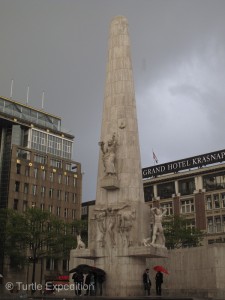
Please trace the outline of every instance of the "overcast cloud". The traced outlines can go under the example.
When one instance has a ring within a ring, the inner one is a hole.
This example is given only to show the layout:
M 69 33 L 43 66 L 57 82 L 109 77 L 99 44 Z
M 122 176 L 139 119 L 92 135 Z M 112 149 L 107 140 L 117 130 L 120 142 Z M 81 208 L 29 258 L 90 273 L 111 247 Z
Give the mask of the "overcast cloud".
M 75 135 L 74 159 L 81 162 L 84 174 L 83 189 L 83 201 L 95 199 L 98 155 L 98 143 L 100 136 L 101 117 L 103 104 L 109 23 L 115 15 L 124 15 L 128 18 L 131 45 L 139 128 L 142 167 L 153 165 L 152 148 L 161 163 L 183 158 L 225 148 L 224 134 L 225 120 L 225 4 L 225 0 L 62 0 L 0 0 L 0 96 L 10 97 L 10 79 L 14 79 L 13 99 L 26 103 L 26 87 L 30 86 L 29 104 L 40 109 L 42 92 L 45 91 L 45 111 L 62 117 L 63 129 Z

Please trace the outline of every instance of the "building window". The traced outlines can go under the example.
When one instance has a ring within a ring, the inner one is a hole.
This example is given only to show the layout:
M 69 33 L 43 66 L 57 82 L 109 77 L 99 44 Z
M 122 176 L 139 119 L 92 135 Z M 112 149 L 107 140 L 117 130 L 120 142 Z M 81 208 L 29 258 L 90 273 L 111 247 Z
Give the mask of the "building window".
M 221 204 L 224 209 L 225 207 L 225 193 L 222 193 L 221 196 Z
M 45 186 L 42 186 L 41 189 L 41 197 L 44 198 L 45 197 L 45 193 L 46 189 Z
M 57 267 L 57 263 L 55 263 L 55 260 L 53 258 L 47 258 L 46 261 L 46 270 L 53 271 L 55 270 L 55 264 Z
M 67 174 L 65 177 L 65 184 L 68 185 L 69 185 L 69 176 Z
M 56 215 L 59 216 L 60 216 L 61 208 L 59 207 L 57 207 L 57 210 Z
M 166 213 L 167 216 L 172 215 L 173 215 L 173 206 L 172 202 L 168 202 L 166 203 L 161 203 L 161 207 L 166 209 L 167 210 Z
M 53 182 L 54 180 L 54 173 L 52 171 L 50 174 L 50 181 Z
M 50 165 L 53 167 L 60 168 L 62 168 L 62 161 L 61 160 L 51 159 L 50 161 Z
M 60 200 L 61 200 L 61 190 L 57 190 L 57 199 Z
M 34 208 L 36 207 L 36 202 L 32 202 L 31 207 Z
M 169 183 L 165 183 L 157 185 L 157 194 L 160 198 L 161 199 L 172 198 L 172 195 L 175 194 L 175 183 L 173 182 L 167 182 Z
M 217 209 L 221 208 L 220 207 L 220 203 L 219 194 L 214 194 L 213 197 L 214 208 Z
M 184 213 L 189 213 L 194 212 L 194 203 L 193 199 L 187 199 L 185 200 L 181 200 L 181 211 L 182 215 Z
M 68 218 L 68 208 L 65 208 L 64 211 L 64 218 Z
M 18 199 L 14 199 L 14 203 L 13 208 L 14 210 L 18 210 L 18 204 L 19 200 Z
M 32 192 L 32 193 L 35 197 L 37 194 L 37 185 L 33 185 Z
M 213 175 L 209 175 L 203 176 L 203 186 L 206 191 L 216 190 L 220 189 L 224 189 L 225 187 L 225 172 L 221 172 L 223 173 L 218 173 Z
M 53 206 L 51 205 L 49 205 L 49 211 L 52 215 L 53 211 Z
M 144 186 L 144 196 L 145 202 L 152 201 L 153 197 L 154 197 L 153 186 Z
M 16 172 L 17 174 L 21 174 L 21 165 L 17 163 L 16 166 Z
M 68 202 L 69 196 L 69 192 L 65 192 L 65 202 Z
M 53 198 L 53 188 L 50 188 L 49 191 L 49 197 L 52 198 Z
M 65 167 L 67 171 L 70 171 L 71 169 L 71 164 L 66 163 Z
M 34 157 L 34 162 L 36 162 L 42 164 L 46 164 L 47 159 L 46 156 L 42 156 L 42 155 L 35 154 Z
M 40 207 L 41 211 L 44 211 L 44 204 L 42 203 L 41 202 Z
M 215 232 L 221 232 L 222 229 L 221 218 L 220 216 L 216 217 L 215 216 L 215 220 L 214 224 L 215 228 Z
M 179 191 L 180 194 L 182 195 L 186 195 L 193 194 L 193 193 L 195 189 L 195 182 L 194 178 L 189 178 L 191 179 L 187 179 L 178 181 Z
M 42 170 L 42 180 L 45 180 L 46 178 L 46 170 Z
M 19 181 L 15 181 L 15 192 L 19 192 L 20 188 L 20 182 Z
M 213 233 L 213 218 L 208 218 L 207 221 L 208 233 Z
M 212 208 L 212 199 L 211 195 L 207 195 L 206 198 L 206 208 L 207 210 L 211 210 Z
M 28 206 L 28 202 L 27 201 L 23 201 L 23 212 L 25 212 L 26 211 Z
M 28 194 L 29 190 L 29 184 L 28 183 L 24 183 L 24 193 L 27 194 Z
M 38 169 L 36 168 L 34 168 L 34 178 L 38 178 Z
M 61 184 L 62 182 L 62 174 L 58 174 L 58 183 Z
M 73 177 L 73 186 L 76 187 L 76 177 Z
M 28 176 L 26 177 L 30 176 L 30 167 L 29 166 L 25 166 L 25 176 Z

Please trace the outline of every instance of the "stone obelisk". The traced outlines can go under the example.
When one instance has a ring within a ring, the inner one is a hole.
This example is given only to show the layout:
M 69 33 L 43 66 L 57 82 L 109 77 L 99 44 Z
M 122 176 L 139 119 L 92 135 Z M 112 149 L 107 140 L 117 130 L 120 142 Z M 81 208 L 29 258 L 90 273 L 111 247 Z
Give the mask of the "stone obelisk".
M 119 16 L 112 20 L 110 29 L 107 70 L 102 121 L 101 134 L 99 145 L 99 157 L 96 202 L 95 206 L 90 207 L 89 219 L 88 248 L 72 252 L 71 258 L 75 258 L 71 267 L 80 263 L 79 258 L 93 259 L 93 265 L 106 271 L 106 281 L 104 285 L 104 296 L 140 296 L 144 294 L 142 279 L 142 275 L 146 267 L 146 257 L 163 257 L 163 250 L 155 248 L 148 244 L 145 248 L 142 243 L 143 239 L 149 236 L 150 222 L 150 211 L 144 202 L 139 143 L 135 97 L 128 28 L 128 23 L 125 17 Z
M 143 287 L 141 283 L 142 278 L 142 274 L 145 268 L 145 260 L 143 257 L 133 256 L 129 254 L 129 250 L 140 243 L 142 238 L 146 236 L 147 232 L 146 207 L 144 207 L 143 185 L 142 181 L 140 157 L 139 141 L 133 77 L 127 19 L 122 16 L 118 16 L 111 21 L 108 51 L 108 58 L 106 79 L 103 111 L 101 132 L 97 187 L 96 204 L 91 216 L 89 238 L 89 246 L 95 249 L 95 266 L 104 269 L 107 275 L 105 294 L 109 296 L 122 296 L 135 295 L 143 293 Z

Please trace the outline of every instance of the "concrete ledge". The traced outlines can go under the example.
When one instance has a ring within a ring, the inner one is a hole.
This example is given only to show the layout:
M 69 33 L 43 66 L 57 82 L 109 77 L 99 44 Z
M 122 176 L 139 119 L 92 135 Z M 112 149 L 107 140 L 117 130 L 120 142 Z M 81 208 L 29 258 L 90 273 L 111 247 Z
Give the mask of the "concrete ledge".
M 168 257 L 168 252 L 167 248 L 161 248 L 150 246 L 139 246 L 135 247 L 130 247 L 128 250 L 128 256 L 136 256 L 148 258 L 161 258 Z
M 101 187 L 107 190 L 112 190 L 119 189 L 119 183 L 118 179 L 114 176 L 108 176 L 103 178 L 102 177 L 100 184 L 101 182 Z

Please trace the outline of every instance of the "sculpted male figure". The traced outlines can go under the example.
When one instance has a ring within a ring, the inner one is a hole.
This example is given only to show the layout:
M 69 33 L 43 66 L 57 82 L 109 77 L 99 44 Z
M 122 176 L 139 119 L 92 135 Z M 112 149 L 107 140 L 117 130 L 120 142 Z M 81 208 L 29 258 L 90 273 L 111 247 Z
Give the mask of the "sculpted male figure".
M 166 214 L 167 210 L 166 208 L 159 208 L 161 209 L 154 207 L 156 208 L 152 208 L 151 211 L 153 213 L 154 217 L 153 233 L 152 240 L 151 244 L 153 245 L 158 244 L 165 246 L 165 239 L 163 231 L 162 222 L 163 216 Z

